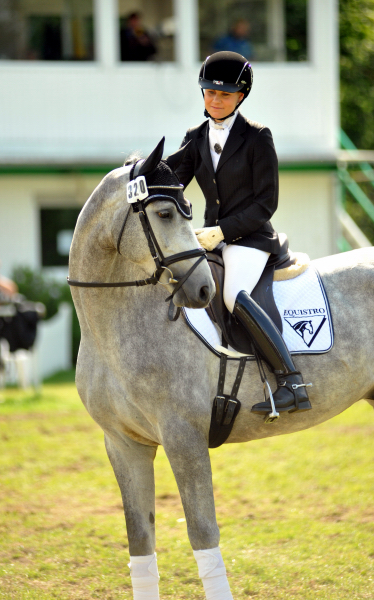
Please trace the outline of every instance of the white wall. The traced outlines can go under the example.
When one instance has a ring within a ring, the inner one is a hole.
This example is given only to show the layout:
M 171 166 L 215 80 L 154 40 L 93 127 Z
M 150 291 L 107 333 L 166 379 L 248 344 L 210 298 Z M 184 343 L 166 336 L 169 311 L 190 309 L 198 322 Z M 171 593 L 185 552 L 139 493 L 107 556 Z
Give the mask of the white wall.
M 199 65 L 195 59 L 197 30 L 196 1 L 175 0 L 178 34 L 176 43 L 179 62 L 166 64 L 134 63 L 117 63 L 118 41 L 113 38 L 113 14 L 116 0 L 96 0 L 96 6 L 105 19 L 97 20 L 97 34 L 100 60 L 95 63 L 78 63 L 0 61 L 1 94 L 0 99 L 0 162 L 113 161 L 119 164 L 127 152 L 139 148 L 148 153 L 162 136 L 166 135 L 166 152 L 171 152 L 177 148 L 187 128 L 204 120 L 201 92 L 197 84 Z M 254 63 L 254 88 L 249 98 L 243 105 L 243 113 L 254 120 L 264 123 L 272 129 L 281 160 L 331 157 L 335 155 L 338 120 L 338 61 L 336 0 L 309 0 L 309 25 L 311 33 L 310 61 L 306 63 Z
M 280 184 L 279 207 L 272 220 L 273 227 L 279 232 L 284 232 L 288 234 L 291 250 L 306 252 L 313 259 L 337 253 L 336 241 L 337 237 L 336 226 L 336 174 L 332 172 L 310 172 L 280 172 Z
M 58 313 L 53 317 L 47 321 L 41 321 L 39 324 L 35 350 L 37 358 L 37 362 L 40 378 L 43 379 L 59 371 L 72 368 L 72 305 L 65 303 L 60 305 Z
M 101 176 L 65 175 L 2 175 L 0 181 L 0 272 L 9 276 L 13 267 L 17 265 L 27 265 L 37 269 L 41 264 L 40 228 L 39 217 L 39 208 L 50 206 L 64 206 L 68 207 L 82 206 L 101 179 Z
M 178 148 L 188 127 L 196 125 L 203 121 L 203 101 L 197 83 L 198 68 L 182 70 L 176 65 L 119 65 L 114 72 L 108 73 L 96 65 L 26 65 L 0 65 L 2 92 L 0 96 L 0 162 L 65 161 L 114 161 L 120 164 L 126 154 L 137 148 L 149 153 L 162 136 L 166 135 L 166 152 L 170 153 Z M 253 90 L 241 109 L 244 115 L 269 126 L 273 133 L 280 159 L 291 158 L 297 159 L 335 156 L 336 142 L 336 119 L 331 117 L 329 108 L 332 92 L 329 86 L 321 87 L 321 74 L 313 65 L 279 64 L 254 64 L 254 81 Z M 28 99 L 25 111 L 25 95 Z

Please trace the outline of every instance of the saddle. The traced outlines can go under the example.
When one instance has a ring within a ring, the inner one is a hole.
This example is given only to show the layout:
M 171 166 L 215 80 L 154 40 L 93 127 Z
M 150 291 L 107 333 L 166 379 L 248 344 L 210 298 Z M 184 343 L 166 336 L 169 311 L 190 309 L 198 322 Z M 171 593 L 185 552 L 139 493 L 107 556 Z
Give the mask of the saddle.
M 223 336 L 222 345 L 226 347 L 229 345 L 237 351 L 246 354 L 253 354 L 253 349 L 250 340 L 241 325 L 227 309 L 223 299 L 224 265 L 221 252 L 217 249 L 206 254 L 216 287 L 216 295 L 206 310 L 211 319 L 220 327 Z M 298 255 L 290 252 L 286 234 L 279 234 L 280 250 L 278 254 L 271 254 L 259 281 L 252 292 L 251 297 L 268 315 L 282 334 L 282 320 L 274 300 L 272 283 L 274 279 L 278 280 L 288 278 L 284 276 L 275 276 L 276 272 L 281 270 L 284 275 L 285 270 L 291 267 L 293 271 L 289 278 L 295 277 L 307 268 L 307 264 L 297 269 Z

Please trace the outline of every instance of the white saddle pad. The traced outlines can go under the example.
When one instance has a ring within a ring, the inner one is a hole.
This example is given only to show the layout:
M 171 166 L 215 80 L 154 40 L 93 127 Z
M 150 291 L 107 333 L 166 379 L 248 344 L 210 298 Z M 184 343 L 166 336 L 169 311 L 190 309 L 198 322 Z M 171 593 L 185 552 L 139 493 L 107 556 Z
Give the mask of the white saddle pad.
M 288 348 L 292 354 L 317 354 L 329 352 L 333 345 L 333 332 L 332 321 L 328 302 L 322 281 L 316 269 L 311 265 L 304 273 L 293 279 L 285 281 L 273 282 L 273 293 L 276 304 L 282 319 L 283 331 L 283 337 Z M 187 323 L 194 332 L 212 352 L 219 355 L 222 342 L 219 329 L 213 323 L 204 309 L 194 309 L 184 308 L 183 312 Z

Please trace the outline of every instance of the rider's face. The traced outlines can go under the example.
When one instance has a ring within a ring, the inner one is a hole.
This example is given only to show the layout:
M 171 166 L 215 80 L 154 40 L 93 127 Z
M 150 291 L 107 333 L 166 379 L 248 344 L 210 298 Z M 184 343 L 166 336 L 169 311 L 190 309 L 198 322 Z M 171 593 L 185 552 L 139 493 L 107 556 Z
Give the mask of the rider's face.
M 245 95 L 241 92 L 228 93 L 220 90 L 212 90 L 206 89 L 204 96 L 205 108 L 212 117 L 214 119 L 223 119 L 234 111 L 237 105 Z

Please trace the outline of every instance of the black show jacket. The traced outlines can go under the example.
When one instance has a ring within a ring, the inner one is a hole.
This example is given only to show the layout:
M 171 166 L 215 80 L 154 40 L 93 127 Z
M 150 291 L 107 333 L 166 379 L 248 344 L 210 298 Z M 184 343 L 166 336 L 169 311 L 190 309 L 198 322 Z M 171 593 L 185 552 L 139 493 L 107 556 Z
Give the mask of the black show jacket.
M 209 144 L 209 120 L 196 127 L 188 130 L 181 146 L 191 140 L 183 161 L 176 171 L 181 182 L 186 188 L 194 175 L 206 199 L 206 208 L 204 216 L 204 227 L 219 225 L 223 231 L 225 243 L 257 248 L 275 254 L 280 250 L 278 236 L 269 221 L 278 206 L 278 162 L 271 131 L 259 123 L 250 121 L 238 113 L 219 160 L 216 172 L 214 171 Z

